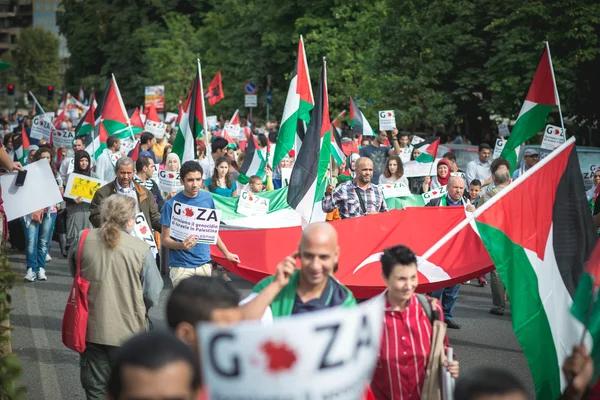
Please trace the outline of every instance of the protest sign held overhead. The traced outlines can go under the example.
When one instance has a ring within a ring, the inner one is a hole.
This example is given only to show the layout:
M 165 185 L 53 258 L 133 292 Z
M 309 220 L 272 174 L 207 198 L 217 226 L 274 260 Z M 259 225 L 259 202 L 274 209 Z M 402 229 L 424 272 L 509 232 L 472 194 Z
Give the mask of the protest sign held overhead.
M 506 140 L 501 138 L 497 138 L 492 156 L 492 159 L 495 159 L 499 157 L 503 149 L 506 142 Z
M 545 129 L 542 143 L 540 148 L 547 150 L 554 150 L 566 141 L 566 129 L 548 124 Z
M 149 86 L 145 87 L 145 102 L 144 107 L 146 108 L 150 106 L 151 104 L 155 106 L 158 111 L 164 110 L 164 92 L 165 90 L 164 85 L 159 85 L 155 86 Z
M 52 124 L 40 115 L 33 117 L 30 134 L 30 138 L 35 139 L 45 139 L 46 141 L 50 141 L 51 130 L 52 128 Z
M 52 143 L 54 147 L 65 147 L 67 148 L 71 146 L 75 137 L 75 133 L 67 130 L 52 130 Z
M 392 130 L 397 127 L 396 126 L 395 114 L 394 110 L 387 110 L 385 111 L 379 111 L 379 130 L 384 131 Z
M 171 219 L 170 234 L 173 239 L 179 240 L 183 241 L 190 236 L 195 236 L 197 243 L 216 244 L 219 232 L 220 216 L 219 210 L 191 206 L 176 201 L 173 204 L 173 210 Z
M 336 308 L 275 320 L 272 325 L 266 326 L 259 324 L 242 324 L 234 326 L 221 326 L 209 324 L 199 324 L 198 331 L 203 377 L 213 398 L 254 398 L 258 399 L 281 398 L 297 399 L 302 398 L 320 399 L 337 398 L 341 392 L 344 399 L 360 399 L 367 387 L 375 367 L 380 346 L 384 305 L 384 298 L 380 296 L 351 308 Z
M 267 198 L 260 197 L 250 192 L 245 191 L 241 191 L 238 204 L 237 212 L 244 215 L 249 216 L 253 216 L 262 215 L 266 214 L 269 210 L 269 206 L 270 200 Z

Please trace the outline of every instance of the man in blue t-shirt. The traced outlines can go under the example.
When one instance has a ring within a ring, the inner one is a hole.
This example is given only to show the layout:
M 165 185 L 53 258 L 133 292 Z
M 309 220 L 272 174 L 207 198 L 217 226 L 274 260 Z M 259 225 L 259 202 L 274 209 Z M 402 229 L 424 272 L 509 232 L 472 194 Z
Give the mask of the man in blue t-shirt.
M 174 287 L 183 279 L 194 275 L 211 276 L 210 251 L 210 245 L 196 242 L 195 237 L 191 235 L 182 241 L 171 238 L 170 233 L 171 220 L 174 201 L 191 206 L 212 209 L 216 208 L 211 194 L 201 190 L 203 182 L 203 169 L 197 161 L 186 161 L 180 169 L 180 179 L 184 189 L 165 203 L 162 213 L 160 222 L 162 226 L 161 237 L 161 244 L 169 249 L 170 278 Z M 239 257 L 235 254 L 230 253 L 219 236 L 217 246 L 226 258 L 233 262 L 240 263 Z

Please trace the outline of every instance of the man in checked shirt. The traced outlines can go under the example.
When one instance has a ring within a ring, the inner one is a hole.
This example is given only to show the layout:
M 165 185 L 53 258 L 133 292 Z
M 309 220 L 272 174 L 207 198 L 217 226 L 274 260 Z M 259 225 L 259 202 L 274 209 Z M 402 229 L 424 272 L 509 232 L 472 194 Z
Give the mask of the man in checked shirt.
M 432 323 L 415 293 L 418 283 L 416 254 L 406 246 L 399 245 L 384 250 L 381 260 L 383 277 L 388 289 L 381 295 L 385 296 L 385 309 L 381 345 L 377 363 L 371 383 L 371 389 L 376 400 L 415 400 L 421 398 L 421 393 L 431 349 Z M 459 361 L 443 362 L 453 377 L 457 377 L 459 373 Z M 427 299 L 433 307 L 443 322 L 443 313 L 439 302 Z M 444 342 L 447 348 L 449 339 L 445 337 Z
M 378 186 L 371 183 L 373 175 L 373 163 L 370 158 L 362 157 L 356 161 L 356 177 L 352 180 L 339 185 L 334 191 L 333 185 L 328 185 L 322 201 L 322 210 L 327 213 L 333 211 L 337 206 L 341 219 L 351 218 L 388 211 L 382 189 Z

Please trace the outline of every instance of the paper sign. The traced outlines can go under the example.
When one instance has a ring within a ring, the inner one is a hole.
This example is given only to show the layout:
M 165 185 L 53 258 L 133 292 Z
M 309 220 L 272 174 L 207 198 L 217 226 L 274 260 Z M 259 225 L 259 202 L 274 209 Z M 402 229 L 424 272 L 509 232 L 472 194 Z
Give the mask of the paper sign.
M 403 164 L 405 164 L 410 161 L 411 161 L 411 157 L 413 148 L 412 146 L 408 146 L 410 147 L 400 149 L 402 150 L 399 156 Z
M 91 203 L 95 193 L 99 188 L 105 184 L 105 182 L 99 179 L 75 173 L 69 174 L 69 176 L 64 193 L 64 197 L 74 199 L 81 197 L 84 203 Z
M 145 103 L 144 107 L 146 108 L 153 104 L 156 108 L 158 112 L 164 110 L 164 85 L 158 85 L 156 86 L 149 86 L 145 87 Z
M 125 154 L 129 154 L 130 151 L 134 149 L 137 144 L 138 140 L 134 140 L 130 138 L 125 138 L 127 139 L 121 139 L 120 142 L 120 152 L 124 152 Z
M 434 163 L 421 163 L 413 160 L 408 162 L 404 164 L 404 176 L 408 178 L 413 177 L 432 176 L 437 175 L 437 164 L 440 159 L 436 159 Z
M 158 185 L 159 179 L 159 165 L 155 164 L 154 164 L 153 168 L 153 172 L 152 177 L 151 179 L 155 181 Z
M 379 185 L 382 189 L 384 196 L 384 198 L 403 197 L 407 196 L 411 196 L 412 194 L 407 186 L 403 183 L 393 183 L 389 184 L 385 184 Z
M 291 175 L 293 168 L 281 168 L 281 175 L 282 187 L 290 186 L 289 185 L 289 183 L 291 179 Z
M 385 131 L 392 130 L 397 127 L 396 126 L 395 114 L 394 110 L 388 110 L 384 111 L 379 111 L 379 127 L 380 131 Z
M 430 192 L 424 193 L 422 195 L 423 199 L 426 204 L 430 201 L 444 196 L 447 192 L 447 188 L 446 185 L 445 185 L 438 188 L 428 191 Z
M 360 399 L 366 390 L 377 362 L 383 324 L 384 296 L 379 296 L 350 308 L 336 307 L 317 312 L 276 319 L 268 326 L 260 324 L 214 325 L 205 322 L 197 325 L 203 377 L 212 398 L 219 399 Z
M 154 121 L 146 120 L 144 128 L 144 130 L 148 132 L 153 134 L 157 139 L 161 139 L 164 137 L 166 130 L 166 124 L 162 122 L 158 122 Z
M 270 199 L 260 197 L 250 192 L 246 191 L 243 191 L 240 193 L 237 210 L 237 213 L 248 216 L 254 216 L 263 215 L 267 214 L 269 209 Z
M 170 236 L 174 239 L 182 241 L 191 235 L 195 236 L 197 243 L 216 244 L 218 235 L 221 211 L 219 210 L 203 208 L 188 205 L 178 202 L 174 202 L 173 205 L 170 230 Z
M 163 170 L 158 172 L 158 184 L 161 191 L 169 193 L 174 192 L 178 192 L 184 189 L 181 184 L 180 179 L 180 174 L 177 172 L 171 172 Z
M 213 115 L 211 116 L 207 116 L 207 124 L 209 128 L 211 128 L 218 125 L 217 115 Z
M 500 135 L 505 138 L 509 136 L 510 134 L 510 132 L 508 126 L 505 124 L 502 124 L 498 125 L 498 130 Z
M 50 122 L 52 122 L 55 117 L 55 113 L 53 112 L 46 112 L 45 114 L 41 114 L 41 117 L 47 121 Z
M 541 147 L 543 149 L 552 151 L 561 145 L 566 141 L 566 130 L 562 128 L 556 126 L 550 125 L 546 125 L 545 131 L 542 142 Z
M 51 123 L 46 120 L 40 116 L 35 116 L 32 121 L 30 133 L 30 138 L 36 139 L 40 139 L 44 138 L 47 141 L 49 141 L 52 127 Z
M 67 118 L 69 118 L 72 120 L 78 118 L 79 118 L 79 110 L 77 109 L 72 109 L 67 111 Z
M 158 250 L 156 242 L 154 238 L 153 230 L 150 227 L 143 213 L 140 212 L 136 215 L 135 220 L 135 224 L 134 228 L 133 235 L 134 236 L 142 240 L 149 245 L 154 257 L 158 254 Z
M 412 146 L 416 146 L 415 145 L 425 141 L 426 140 L 416 135 L 414 135 L 412 139 L 411 144 Z
M 168 124 L 174 124 L 176 120 L 178 115 L 175 113 L 171 112 L 167 112 L 165 117 L 164 122 Z
M 492 157 L 493 160 L 499 157 L 500 157 L 501 154 L 503 149 L 506 142 L 506 140 L 505 139 L 497 138 Z
M 246 94 L 245 97 L 245 107 L 254 108 L 252 107 L 257 107 L 257 95 L 255 94 Z
M 2 188 L 2 196 L 4 208 L 8 222 L 41 209 L 43 209 L 63 201 L 54 176 L 49 163 L 47 159 L 42 159 L 24 167 L 28 172 L 23 186 L 17 187 L 15 184 L 17 172 L 11 172 L 0 177 L 0 185 Z
M 67 130 L 60 130 L 52 129 L 52 141 L 53 147 L 57 148 L 60 147 L 64 147 L 68 148 L 72 146 L 75 136 L 75 132 L 71 132 Z
M 235 124 L 235 125 L 228 123 L 226 123 L 224 127 L 225 132 L 232 138 L 243 139 L 242 130 L 239 124 Z

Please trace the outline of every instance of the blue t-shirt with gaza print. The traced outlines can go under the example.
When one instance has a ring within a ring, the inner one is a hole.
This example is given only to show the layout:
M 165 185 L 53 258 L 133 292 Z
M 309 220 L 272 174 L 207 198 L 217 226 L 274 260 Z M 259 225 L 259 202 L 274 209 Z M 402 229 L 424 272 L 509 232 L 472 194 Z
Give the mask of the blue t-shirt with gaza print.
M 211 261 L 210 254 L 210 245 L 201 243 L 197 243 L 191 250 L 183 250 L 169 249 L 169 267 L 175 267 L 192 268 L 201 266 Z M 160 224 L 166 227 L 170 227 L 173 207 L 174 202 L 179 202 L 191 206 L 204 208 L 215 209 L 215 205 L 212 197 L 207 191 L 199 191 L 198 195 L 194 198 L 190 198 L 184 195 L 183 191 L 167 201 L 162 211 Z

